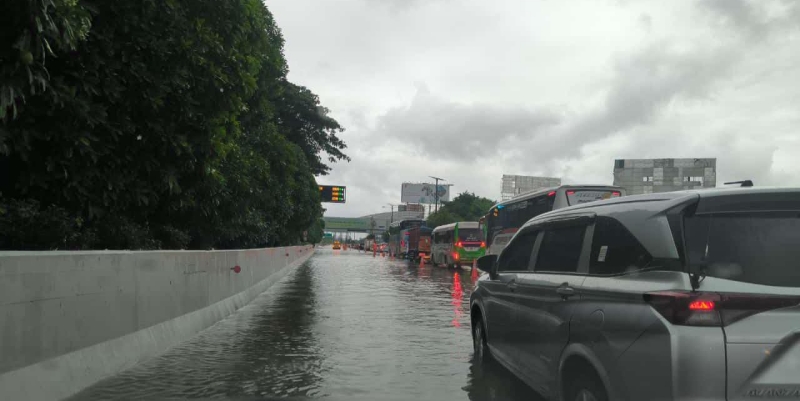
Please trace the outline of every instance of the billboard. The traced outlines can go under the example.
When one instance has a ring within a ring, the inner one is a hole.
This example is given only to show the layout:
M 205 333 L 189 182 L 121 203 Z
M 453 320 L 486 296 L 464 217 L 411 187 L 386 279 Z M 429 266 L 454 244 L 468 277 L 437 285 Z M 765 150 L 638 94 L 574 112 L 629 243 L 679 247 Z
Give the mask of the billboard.
M 406 205 L 398 205 L 398 212 L 406 212 L 404 211 L 413 212 L 424 212 L 424 205 L 420 204 L 408 204 Z
M 401 190 L 401 202 L 406 203 L 427 204 L 431 204 L 435 203 L 435 192 L 434 190 L 435 184 L 421 183 L 423 184 L 411 183 L 403 183 Z M 449 184 L 440 184 L 438 187 L 439 202 L 450 201 Z

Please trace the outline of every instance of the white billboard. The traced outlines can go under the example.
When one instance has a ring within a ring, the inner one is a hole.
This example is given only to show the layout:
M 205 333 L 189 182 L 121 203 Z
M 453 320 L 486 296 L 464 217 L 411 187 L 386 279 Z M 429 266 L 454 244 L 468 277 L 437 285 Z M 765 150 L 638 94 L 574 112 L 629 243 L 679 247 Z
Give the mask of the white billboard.
M 421 183 L 423 184 L 411 183 L 403 183 L 401 190 L 401 202 L 406 203 L 435 204 L 436 194 L 434 190 L 435 184 Z M 438 191 L 439 202 L 450 200 L 449 185 L 443 184 L 439 184 Z

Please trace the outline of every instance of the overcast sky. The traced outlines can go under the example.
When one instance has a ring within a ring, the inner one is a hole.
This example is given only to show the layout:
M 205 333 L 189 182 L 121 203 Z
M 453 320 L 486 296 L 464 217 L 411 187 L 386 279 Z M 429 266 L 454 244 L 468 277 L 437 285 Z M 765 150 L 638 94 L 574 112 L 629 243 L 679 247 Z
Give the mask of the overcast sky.
M 800 185 L 800 2 L 789 0 L 642 1 L 622 0 L 548 1 L 513 0 L 265 0 L 283 31 L 291 81 L 311 88 L 347 131 L 342 134 L 353 162 L 335 164 L 331 175 L 317 178 L 320 184 L 347 185 L 347 205 L 326 205 L 329 216 L 357 216 L 380 211 L 383 203 L 399 203 L 401 182 L 425 182 L 430 174 L 448 179 L 454 193 L 467 191 L 498 200 L 502 174 L 560 176 L 564 183 L 613 183 L 613 160 L 619 158 L 717 157 L 719 181 L 753 179 L 757 185 Z

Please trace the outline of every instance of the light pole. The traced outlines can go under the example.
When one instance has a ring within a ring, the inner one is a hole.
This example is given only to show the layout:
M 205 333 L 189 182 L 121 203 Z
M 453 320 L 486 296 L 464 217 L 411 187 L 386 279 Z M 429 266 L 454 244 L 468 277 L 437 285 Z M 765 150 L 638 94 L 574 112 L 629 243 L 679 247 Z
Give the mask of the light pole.
M 439 201 L 438 190 L 438 185 L 439 181 L 446 181 L 445 179 L 437 177 L 432 176 L 428 176 L 436 181 L 435 182 L 434 194 L 435 196 L 435 212 L 438 212 L 438 205 Z
M 393 223 L 393 219 L 394 207 L 400 205 L 397 205 L 388 203 L 385 205 L 388 205 L 391 209 L 391 215 L 390 220 L 391 218 L 390 224 Z M 387 206 L 382 206 L 382 208 L 385 208 Z

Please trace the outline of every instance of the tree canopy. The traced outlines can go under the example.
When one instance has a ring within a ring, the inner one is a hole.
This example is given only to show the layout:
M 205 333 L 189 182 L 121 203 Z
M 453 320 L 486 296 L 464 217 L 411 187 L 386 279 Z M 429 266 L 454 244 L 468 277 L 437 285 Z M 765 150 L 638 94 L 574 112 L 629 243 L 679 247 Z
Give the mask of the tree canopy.
M 456 196 L 451 202 L 444 202 L 437 212 L 432 213 L 428 218 L 426 223 L 428 227 L 434 228 L 439 226 L 461 221 L 477 221 L 486 214 L 491 207 L 496 203 L 487 198 L 477 196 L 473 193 L 465 192 Z
M 343 130 L 311 90 L 288 81 L 281 32 L 262 0 L 129 2 L 88 2 L 77 0 L 18 0 L 5 10 L 0 28 L 0 174 L 0 249 L 67 249 L 244 248 L 298 243 L 306 230 L 310 238 L 322 237 L 321 208 L 315 176 L 329 173 L 331 162 L 350 161 L 337 134 Z

